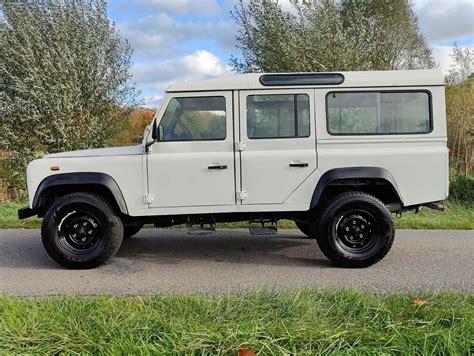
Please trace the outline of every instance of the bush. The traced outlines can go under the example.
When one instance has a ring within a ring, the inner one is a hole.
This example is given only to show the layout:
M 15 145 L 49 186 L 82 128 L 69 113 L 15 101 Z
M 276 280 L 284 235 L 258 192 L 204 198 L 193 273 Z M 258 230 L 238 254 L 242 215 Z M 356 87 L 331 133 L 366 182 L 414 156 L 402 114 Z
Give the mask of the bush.
M 450 178 L 450 199 L 463 204 L 474 206 L 474 177 L 467 177 L 459 175 L 452 175 Z
M 107 2 L 102 0 L 74 1 L 55 0 L 43 1 L 0 1 L 0 151 L 8 152 L 2 163 L 1 179 L 7 184 L 8 193 L 15 199 L 24 199 L 26 186 L 25 171 L 28 162 L 47 153 L 102 147 L 108 144 L 127 117 L 131 108 L 137 105 L 138 92 L 130 85 L 130 73 L 132 49 L 127 41 L 121 38 L 117 28 L 107 17 Z

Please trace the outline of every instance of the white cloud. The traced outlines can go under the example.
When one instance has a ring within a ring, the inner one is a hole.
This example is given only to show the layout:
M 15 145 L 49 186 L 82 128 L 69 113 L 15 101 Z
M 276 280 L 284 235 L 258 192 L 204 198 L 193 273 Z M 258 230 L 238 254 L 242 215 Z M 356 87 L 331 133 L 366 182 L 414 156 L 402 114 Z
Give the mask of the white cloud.
M 441 41 L 452 40 L 453 42 L 458 38 L 474 35 L 474 1 L 445 1 L 416 1 L 416 9 L 421 29 L 424 35 L 431 41 Z
M 435 45 L 434 47 L 433 45 L 433 56 L 435 60 L 436 63 L 442 71 L 446 74 L 450 70 L 453 63 L 452 59 L 450 56 L 451 52 L 453 48 L 452 46 L 439 46 Z
M 142 89 L 162 91 L 166 89 L 172 83 L 205 79 L 231 74 L 230 70 L 222 61 L 222 60 L 212 53 L 205 50 L 198 50 L 180 57 L 165 60 L 133 64 L 132 71 L 134 80 L 139 84 Z
M 128 40 L 135 51 L 135 56 L 142 59 L 159 56 L 162 58 L 169 58 L 178 54 L 188 42 L 204 40 L 208 43 L 210 42 L 222 50 L 229 50 L 234 47 L 235 25 L 231 20 L 213 21 L 179 21 L 174 19 L 167 14 L 162 13 L 148 15 L 133 21 L 118 24 L 122 36 Z
M 205 76 L 219 76 L 223 75 L 226 71 L 226 69 L 219 58 L 213 54 L 205 50 L 198 50 L 191 54 L 184 56 L 181 60 L 181 62 L 186 69 L 191 73 L 196 75 Z
M 158 108 L 160 105 L 163 98 L 163 95 L 153 95 L 149 96 L 145 96 L 143 97 L 144 105 L 145 107 L 154 108 Z
M 223 76 L 231 74 L 230 69 L 214 54 L 205 50 L 198 50 L 183 56 L 170 59 L 141 63 L 133 64 L 132 68 L 133 78 L 138 84 L 141 89 L 148 93 L 157 93 L 143 96 L 144 106 L 154 108 L 159 106 L 163 97 L 163 93 L 169 85 L 175 83 L 200 80 Z

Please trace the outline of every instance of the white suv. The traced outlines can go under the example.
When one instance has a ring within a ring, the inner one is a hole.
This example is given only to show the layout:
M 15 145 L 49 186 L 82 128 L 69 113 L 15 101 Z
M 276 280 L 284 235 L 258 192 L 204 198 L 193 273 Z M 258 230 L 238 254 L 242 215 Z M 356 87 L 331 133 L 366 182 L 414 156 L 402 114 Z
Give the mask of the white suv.
M 146 223 L 162 228 L 187 223 L 190 233 L 212 233 L 216 222 L 248 221 L 253 233 L 275 233 L 278 219 L 293 219 L 304 234 L 315 238 L 323 253 L 337 265 L 345 267 L 366 267 L 385 257 L 395 236 L 390 212 L 418 211 L 422 205 L 441 210 L 448 193 L 448 157 L 443 74 L 436 70 L 407 71 L 269 74 L 248 74 L 170 86 L 151 126 L 147 128 L 141 146 L 108 148 L 51 154 L 30 163 L 27 170 L 30 207 L 19 210 L 20 219 L 35 215 L 43 217 L 42 240 L 49 255 L 58 263 L 69 268 L 91 268 L 99 265 L 117 252 L 123 239 L 132 236 Z

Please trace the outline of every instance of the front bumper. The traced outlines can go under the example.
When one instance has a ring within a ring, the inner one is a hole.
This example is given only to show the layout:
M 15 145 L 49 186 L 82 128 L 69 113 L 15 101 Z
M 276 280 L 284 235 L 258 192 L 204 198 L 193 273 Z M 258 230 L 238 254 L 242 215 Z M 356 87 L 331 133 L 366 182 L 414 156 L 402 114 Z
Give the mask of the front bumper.
M 28 207 L 26 207 L 18 210 L 18 218 L 20 219 L 24 219 L 38 214 L 38 210 L 36 209 L 32 209 Z

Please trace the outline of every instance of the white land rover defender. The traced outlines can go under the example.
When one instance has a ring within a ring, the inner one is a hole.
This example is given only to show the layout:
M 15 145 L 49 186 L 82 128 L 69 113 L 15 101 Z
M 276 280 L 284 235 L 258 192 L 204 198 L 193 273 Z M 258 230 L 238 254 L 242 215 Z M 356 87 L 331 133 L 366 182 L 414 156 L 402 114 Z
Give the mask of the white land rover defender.
M 120 248 L 122 239 L 132 237 L 145 223 L 160 227 L 187 224 L 191 233 L 214 232 L 215 222 L 248 221 L 252 233 L 275 233 L 278 219 L 293 219 L 302 232 L 316 240 L 322 252 L 339 267 L 367 267 L 381 260 L 392 246 L 395 234 L 390 212 L 417 211 L 423 206 L 441 210 L 448 193 L 448 157 L 443 74 L 436 70 L 414 71 L 269 74 L 248 74 L 170 86 L 152 124 L 146 131 L 141 146 L 108 148 L 51 154 L 30 163 L 27 170 L 29 207 L 19 210 L 19 219 L 35 215 L 43 217 L 42 240 L 48 254 L 60 265 L 70 268 L 91 268 L 102 264 Z

